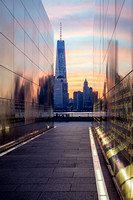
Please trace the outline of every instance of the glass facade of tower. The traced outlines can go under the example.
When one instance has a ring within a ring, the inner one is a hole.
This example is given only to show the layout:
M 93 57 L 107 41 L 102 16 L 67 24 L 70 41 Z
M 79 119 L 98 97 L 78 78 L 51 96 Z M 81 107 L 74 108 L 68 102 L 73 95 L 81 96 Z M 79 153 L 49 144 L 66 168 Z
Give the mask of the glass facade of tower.
M 54 55 L 53 46 L 53 33 L 51 25 L 43 6 L 41 0 L 0 0 L 0 147 L 4 145 L 36 131 L 52 126 L 53 108 L 53 77 L 53 53 Z
M 59 77 L 60 76 L 64 78 L 65 80 L 66 78 L 66 67 L 65 52 L 65 44 L 64 40 L 58 40 L 57 43 L 57 47 L 56 62 L 56 69 L 55 78 Z
M 115 176 L 123 194 L 126 199 L 133 199 L 133 153 L 133 16 L 132 12 L 133 8 L 133 0 L 96 0 L 96 5 L 94 29 L 94 85 L 93 87 L 95 91 L 98 91 L 98 99 L 94 103 L 94 111 L 101 111 L 106 112 L 107 116 L 106 118 L 96 119 L 97 123 L 96 131 L 111 165 Z

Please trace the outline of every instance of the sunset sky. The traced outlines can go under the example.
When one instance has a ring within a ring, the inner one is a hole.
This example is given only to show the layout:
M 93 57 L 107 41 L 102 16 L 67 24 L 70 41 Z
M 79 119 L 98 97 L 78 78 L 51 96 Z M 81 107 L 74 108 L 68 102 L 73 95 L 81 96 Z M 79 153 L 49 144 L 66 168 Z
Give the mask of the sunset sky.
M 89 83 L 89 86 L 92 86 L 93 78 L 92 79 L 93 72 L 93 68 L 92 64 L 93 60 L 93 23 L 93 17 L 94 9 L 93 0 L 69 0 L 65 1 L 59 0 L 42 0 L 47 13 L 53 27 L 54 33 L 54 39 L 55 59 L 56 57 L 56 53 L 57 41 L 60 37 L 59 26 L 62 21 L 63 33 L 63 38 L 65 41 L 66 54 L 66 58 L 67 76 L 68 84 L 69 98 L 73 97 L 73 92 L 78 90 L 83 91 L 83 83 L 86 77 Z M 55 61 L 54 66 L 55 68 Z

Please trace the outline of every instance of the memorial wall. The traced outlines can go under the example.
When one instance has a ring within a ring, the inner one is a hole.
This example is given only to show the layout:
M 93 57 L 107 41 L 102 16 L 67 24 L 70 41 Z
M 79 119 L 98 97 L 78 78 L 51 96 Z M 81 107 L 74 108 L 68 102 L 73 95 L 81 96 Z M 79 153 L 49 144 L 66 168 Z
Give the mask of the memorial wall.
M 27 135 L 36 133 L 36 131 L 43 130 L 53 126 L 53 58 L 54 54 L 53 45 L 53 33 L 51 25 L 45 10 L 42 4 L 41 0 L 0 0 L 0 148 Z
M 94 76 L 94 85 L 93 87 L 95 91 L 98 91 L 98 100 L 94 102 L 94 111 L 102 111 L 106 113 L 106 117 L 95 118 L 96 122 L 96 132 L 100 140 L 107 157 L 110 163 L 117 181 L 126 200 L 130 200 L 133 199 L 133 16 L 132 12 L 133 8 L 133 0 L 95 0 L 95 11 L 94 34 L 94 68 L 93 72 Z M 98 79 L 97 83 L 95 80 Z

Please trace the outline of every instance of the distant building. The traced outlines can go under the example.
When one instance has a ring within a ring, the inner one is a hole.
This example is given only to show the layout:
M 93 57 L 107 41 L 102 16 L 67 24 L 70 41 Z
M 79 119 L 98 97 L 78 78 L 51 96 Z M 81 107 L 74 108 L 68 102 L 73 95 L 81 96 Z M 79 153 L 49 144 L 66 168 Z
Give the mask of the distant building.
M 77 110 L 77 92 L 74 92 L 73 95 L 73 109 L 76 110 Z
M 67 111 L 72 111 L 73 109 L 73 99 L 71 97 L 69 100 L 69 103 L 67 107 Z
M 92 103 L 93 101 L 93 90 L 91 86 L 89 89 L 89 98 Z
M 54 84 L 54 110 L 67 110 L 67 108 L 69 101 L 68 86 L 66 72 L 66 67 L 65 50 L 65 42 L 66 41 L 62 40 L 62 27 L 60 23 L 60 40 L 57 41 L 57 46 L 56 63 L 56 68 Z
M 67 91 L 67 83 L 66 83 L 62 80 L 64 79 L 60 77 L 60 78 L 54 80 L 54 108 L 56 108 L 58 110 L 63 109 L 67 109 L 67 106 L 69 97 Z
M 93 91 L 93 101 L 96 102 L 97 102 L 98 98 L 98 91 Z
M 78 92 L 74 92 L 73 95 L 73 109 L 78 111 L 82 111 L 83 109 L 83 92 L 79 91 Z
M 59 109 L 63 109 L 64 105 L 63 104 L 63 80 L 59 79 L 55 79 L 54 82 L 54 108 Z
M 88 84 L 88 83 L 86 79 L 85 78 L 83 89 L 83 107 L 84 111 L 93 111 L 93 91 L 91 87 L 89 89 Z
M 88 109 L 89 99 L 89 89 L 87 80 L 85 78 L 83 89 L 83 105 L 84 109 Z
M 69 104 L 73 104 L 73 99 L 71 97 L 69 100 Z
M 89 89 L 89 99 L 90 101 L 89 106 L 90 104 L 89 111 L 91 111 L 92 113 L 93 109 L 93 90 L 91 86 Z

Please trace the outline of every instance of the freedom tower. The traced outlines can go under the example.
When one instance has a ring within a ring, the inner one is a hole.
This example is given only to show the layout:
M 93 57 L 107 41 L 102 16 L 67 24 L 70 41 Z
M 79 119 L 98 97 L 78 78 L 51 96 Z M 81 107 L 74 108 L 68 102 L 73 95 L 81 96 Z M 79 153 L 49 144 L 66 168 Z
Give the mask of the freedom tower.
M 66 41 L 62 40 L 62 25 L 60 22 L 60 40 L 57 41 L 57 45 L 56 62 L 56 69 L 55 73 L 54 88 L 54 110 L 67 110 L 68 100 L 68 86 L 66 72 L 66 67 L 65 50 L 65 42 Z
M 62 25 L 60 22 L 60 40 L 57 41 L 57 47 L 56 62 L 56 68 L 55 79 L 57 79 L 59 77 L 65 78 L 63 79 L 66 80 L 66 66 L 65 51 L 65 42 L 66 41 L 62 40 Z

